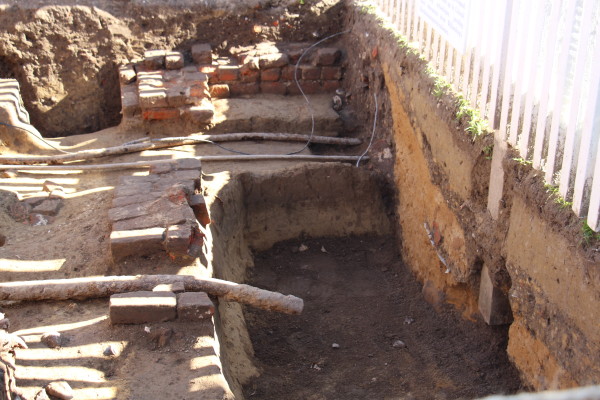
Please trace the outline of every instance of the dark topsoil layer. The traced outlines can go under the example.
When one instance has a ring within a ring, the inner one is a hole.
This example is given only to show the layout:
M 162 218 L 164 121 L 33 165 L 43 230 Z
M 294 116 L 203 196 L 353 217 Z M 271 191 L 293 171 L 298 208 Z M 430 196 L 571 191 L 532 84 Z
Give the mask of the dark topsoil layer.
M 250 271 L 250 284 L 299 296 L 305 300 L 305 312 L 299 316 L 282 315 L 247 308 L 245 313 L 258 364 L 263 374 L 243 389 L 247 399 L 467 399 L 495 393 L 512 393 L 522 388 L 517 371 L 510 363 L 505 352 L 507 332 L 506 327 L 488 327 L 483 322 L 466 322 L 449 307 L 438 313 L 422 298 L 421 287 L 401 260 L 392 237 L 349 237 L 286 241 L 255 257 L 256 267 Z M 301 245 L 307 246 L 309 250 L 299 251 Z

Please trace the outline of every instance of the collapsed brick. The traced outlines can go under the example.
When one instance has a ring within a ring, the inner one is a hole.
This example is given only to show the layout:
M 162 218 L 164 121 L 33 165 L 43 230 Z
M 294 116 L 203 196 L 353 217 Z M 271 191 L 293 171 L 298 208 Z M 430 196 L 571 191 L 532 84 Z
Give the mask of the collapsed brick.
M 109 310 L 109 315 L 111 324 L 135 324 L 157 322 L 162 322 L 175 319 L 177 315 L 177 299 L 175 294 L 171 292 L 162 292 L 140 291 L 136 292 L 115 294 L 110 297 Z
M 134 67 L 130 64 L 126 64 L 128 65 L 124 65 L 119 68 L 119 78 L 120 82 L 122 85 L 126 85 L 135 81 L 136 77 L 136 73 Z
M 184 65 L 184 60 L 183 56 L 180 52 L 176 52 L 172 51 L 167 53 L 165 57 L 165 68 L 169 70 L 173 70 L 182 68 Z
M 341 55 L 340 49 L 331 47 L 326 48 L 321 48 L 317 50 L 315 59 L 316 65 L 325 66 L 333 65 L 337 62 Z
M 172 225 L 167 228 L 164 234 L 163 246 L 169 255 L 174 256 L 183 257 L 188 255 L 188 250 L 193 233 L 193 228 L 192 224 L 183 224 L 181 225 Z
M 193 322 L 209 318 L 215 313 L 215 308 L 213 303 L 205 292 L 185 292 L 177 295 L 177 314 L 179 320 Z
M 112 231 L 110 237 L 110 243 L 113 260 L 117 262 L 127 257 L 138 254 L 148 255 L 156 253 L 158 251 L 162 251 L 162 245 L 164 229 L 159 227 L 155 227 L 146 229 L 119 231 Z
M 193 59 L 195 63 L 200 64 L 210 64 L 212 61 L 212 52 L 210 44 L 194 44 L 191 50 Z
M 148 50 L 144 52 L 144 66 L 149 69 L 159 69 L 163 68 L 165 64 L 165 60 L 166 52 L 165 50 Z
M 38 206 L 33 207 L 32 212 L 48 216 L 56 216 L 63 204 L 62 199 L 48 199 L 43 200 Z
M 264 55 L 259 58 L 259 65 L 260 69 L 264 69 L 282 67 L 289 63 L 289 58 L 287 54 L 281 53 L 270 54 Z

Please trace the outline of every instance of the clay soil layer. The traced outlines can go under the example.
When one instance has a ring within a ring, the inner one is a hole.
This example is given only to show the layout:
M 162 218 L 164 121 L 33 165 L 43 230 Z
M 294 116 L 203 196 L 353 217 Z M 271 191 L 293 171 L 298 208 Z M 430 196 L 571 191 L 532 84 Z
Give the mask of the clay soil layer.
M 465 321 L 449 307 L 438 313 L 423 298 L 420 286 L 399 258 L 393 237 L 351 237 L 285 241 L 256 256 L 255 267 L 250 272 L 250 284 L 301 296 L 305 301 L 305 312 L 299 316 L 289 316 L 247 309 L 245 313 L 261 376 L 244 387 L 245 398 L 252 399 L 469 399 L 496 393 L 513 393 L 522 387 L 517 372 L 509 363 L 506 353 L 506 329 Z

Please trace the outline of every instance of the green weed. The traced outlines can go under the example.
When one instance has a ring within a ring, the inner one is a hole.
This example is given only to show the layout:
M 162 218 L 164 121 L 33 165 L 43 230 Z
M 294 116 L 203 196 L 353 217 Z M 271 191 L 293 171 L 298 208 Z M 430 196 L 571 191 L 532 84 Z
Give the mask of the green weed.
M 591 244 L 593 242 L 600 241 L 600 233 L 596 232 L 588 225 L 586 221 L 583 221 L 582 228 L 583 242 L 587 245 Z

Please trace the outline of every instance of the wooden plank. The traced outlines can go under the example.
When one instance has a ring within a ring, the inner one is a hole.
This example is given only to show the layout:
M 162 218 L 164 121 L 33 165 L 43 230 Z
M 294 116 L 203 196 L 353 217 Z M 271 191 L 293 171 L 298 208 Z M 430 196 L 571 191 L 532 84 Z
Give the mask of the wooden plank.
M 596 164 L 594 169 L 593 178 L 591 186 L 590 202 L 588 211 L 587 222 L 588 224 L 594 231 L 599 232 L 600 230 L 600 162 L 597 160 L 600 160 L 600 144 L 596 150 Z M 595 129 L 600 129 L 600 127 L 596 126 Z
M 551 4 L 551 14 L 549 18 L 545 20 L 546 39 L 542 45 L 541 53 L 545 55 L 543 63 L 545 67 L 542 73 L 542 77 L 540 81 L 541 89 L 539 97 L 539 103 L 536 127 L 535 130 L 535 139 L 533 157 L 533 168 L 541 168 L 544 150 L 547 140 L 546 130 L 548 117 L 548 109 L 550 93 L 550 89 L 552 86 L 551 78 L 555 69 L 555 61 L 557 52 L 555 50 L 558 29 L 557 28 L 560 17 L 560 2 L 555 2 Z
M 563 159 L 561 169 L 559 188 L 559 192 L 564 199 L 568 201 L 571 197 L 572 183 L 574 173 L 576 166 L 573 161 L 577 158 L 581 139 L 581 124 L 580 107 L 585 93 L 583 93 L 586 61 L 589 57 L 587 45 L 588 39 L 591 35 L 593 27 L 592 22 L 593 13 L 591 12 L 593 0 L 583 0 L 582 20 L 576 57 L 572 95 L 570 97 L 570 109 L 565 142 L 563 150 Z
M 558 55 L 559 65 L 557 72 L 553 80 L 556 84 L 556 90 L 555 95 L 552 101 L 552 118 L 549 137 L 548 148 L 548 153 L 545 174 L 545 181 L 551 184 L 555 184 L 555 174 L 558 169 L 558 159 L 560 155 L 559 148 L 561 148 L 564 140 L 564 133 L 560 126 L 561 120 L 562 108 L 566 87 L 566 79 L 564 79 L 567 73 L 567 67 L 569 62 L 570 32 L 573 26 L 575 15 L 576 5 L 571 3 L 567 2 L 566 19 L 564 25 L 566 27 L 564 32 L 560 32 L 563 38 L 569 38 L 569 40 L 563 40 L 560 47 L 560 51 Z

